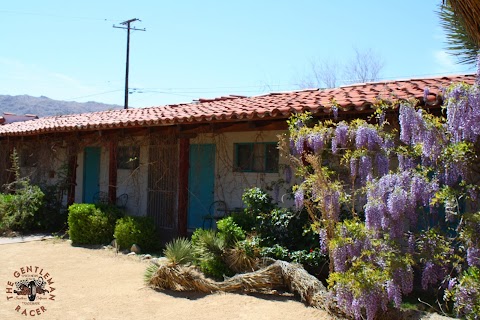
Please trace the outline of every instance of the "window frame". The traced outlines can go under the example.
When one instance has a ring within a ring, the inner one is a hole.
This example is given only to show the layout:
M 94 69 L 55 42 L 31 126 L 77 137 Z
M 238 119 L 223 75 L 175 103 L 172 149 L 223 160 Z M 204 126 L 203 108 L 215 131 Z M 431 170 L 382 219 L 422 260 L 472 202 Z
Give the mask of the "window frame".
M 116 154 L 116 166 L 117 170 L 133 170 L 137 169 L 140 165 L 140 146 L 118 146 Z M 125 152 L 126 153 L 121 156 L 121 152 Z
M 234 159 L 233 170 L 234 172 L 255 173 L 279 173 L 279 151 L 277 148 L 278 142 L 240 142 L 238 143 L 234 143 Z M 249 146 L 251 157 L 250 163 L 248 169 L 242 169 L 239 165 L 239 147 L 244 147 Z M 263 170 L 255 170 L 255 153 L 254 155 L 256 145 L 260 145 L 263 146 L 263 158 L 264 156 Z M 268 146 L 275 146 L 276 154 L 276 162 L 274 170 L 267 170 L 269 157 L 268 156 Z

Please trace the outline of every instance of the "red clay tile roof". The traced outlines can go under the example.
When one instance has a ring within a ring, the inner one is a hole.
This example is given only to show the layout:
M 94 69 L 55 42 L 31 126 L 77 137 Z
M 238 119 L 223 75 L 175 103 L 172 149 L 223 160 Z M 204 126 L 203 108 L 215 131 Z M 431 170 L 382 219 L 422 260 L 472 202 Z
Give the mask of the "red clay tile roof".
M 370 108 L 379 99 L 391 100 L 416 98 L 422 101 L 425 86 L 430 88 L 429 104 L 439 103 L 442 89 L 454 82 L 464 82 L 472 84 L 475 79 L 475 74 L 465 75 L 377 82 L 350 85 L 331 89 L 316 89 L 268 94 L 252 97 L 230 96 L 213 99 L 201 99 L 195 103 L 123 110 L 114 110 L 73 115 L 45 117 L 29 121 L 7 124 L 0 126 L 0 136 L 27 135 L 55 132 L 82 131 L 147 126 L 158 126 L 223 121 L 238 121 L 281 118 L 285 118 L 296 112 L 309 111 L 315 114 L 331 113 L 332 100 L 336 102 L 341 112 L 357 112 Z

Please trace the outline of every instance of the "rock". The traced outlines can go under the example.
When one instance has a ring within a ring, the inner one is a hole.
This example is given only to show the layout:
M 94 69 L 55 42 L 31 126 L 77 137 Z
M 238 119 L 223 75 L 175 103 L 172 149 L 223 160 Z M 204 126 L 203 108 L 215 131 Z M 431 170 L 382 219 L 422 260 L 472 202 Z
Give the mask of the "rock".
M 140 248 L 137 244 L 133 244 L 130 249 L 130 251 L 136 253 L 136 254 L 140 254 L 141 253 L 141 249 Z
M 131 252 L 126 255 L 128 256 L 132 256 L 137 254 L 135 252 Z
M 142 256 L 142 260 L 152 259 L 152 256 L 150 254 L 146 254 Z

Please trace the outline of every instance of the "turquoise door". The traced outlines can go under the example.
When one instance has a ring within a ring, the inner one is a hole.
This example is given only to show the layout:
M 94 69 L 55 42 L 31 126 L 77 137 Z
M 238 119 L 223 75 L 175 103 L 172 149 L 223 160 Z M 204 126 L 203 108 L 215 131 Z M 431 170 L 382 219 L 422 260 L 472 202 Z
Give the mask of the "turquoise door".
M 190 165 L 189 172 L 189 193 L 188 214 L 187 223 L 188 229 L 192 229 L 201 228 L 203 224 L 203 217 L 208 214 L 209 208 L 214 199 L 215 145 L 211 144 L 190 144 L 189 161 Z
M 83 184 L 83 203 L 93 203 L 93 199 L 95 194 L 99 192 L 100 163 L 100 147 L 86 147 L 84 150 L 84 161 Z

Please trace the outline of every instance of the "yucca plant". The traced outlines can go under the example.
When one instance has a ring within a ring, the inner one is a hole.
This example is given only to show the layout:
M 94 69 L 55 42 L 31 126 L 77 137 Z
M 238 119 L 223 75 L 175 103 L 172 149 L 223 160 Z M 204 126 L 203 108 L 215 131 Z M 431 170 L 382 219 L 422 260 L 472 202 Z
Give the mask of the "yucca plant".
M 157 270 L 159 269 L 159 265 L 154 263 L 151 263 L 147 268 L 144 274 L 144 280 L 145 284 L 150 284 L 152 279 L 156 274 Z
M 241 241 L 236 242 L 233 248 L 226 251 L 225 256 L 225 260 L 229 268 L 238 273 L 251 272 L 259 269 L 259 264 L 260 250 L 258 246 L 259 244 L 257 238 L 248 238 L 248 239 Z
M 210 230 L 197 229 L 192 236 L 192 243 L 197 264 L 204 273 L 217 279 L 221 279 L 225 275 L 233 275 L 232 271 L 227 267 L 224 261 L 224 254 L 227 248 L 224 237 L 220 237 L 217 232 Z
M 166 247 L 163 252 L 165 257 L 169 260 L 172 265 L 184 265 L 192 263 L 194 259 L 193 249 L 192 245 L 188 239 L 184 238 L 178 238 L 166 244 Z
M 207 256 L 221 256 L 223 253 L 226 247 L 225 239 L 223 237 L 219 237 L 217 233 L 213 230 L 208 229 L 208 230 L 201 229 L 197 229 L 192 236 L 192 244 L 196 258 L 200 259 Z

